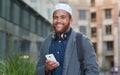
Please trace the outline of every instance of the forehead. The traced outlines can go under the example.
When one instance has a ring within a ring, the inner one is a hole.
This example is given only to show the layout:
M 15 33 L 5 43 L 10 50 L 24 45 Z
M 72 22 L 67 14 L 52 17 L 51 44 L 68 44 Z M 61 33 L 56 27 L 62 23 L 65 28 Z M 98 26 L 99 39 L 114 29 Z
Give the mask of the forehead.
M 57 16 L 64 15 L 69 16 L 69 13 L 64 10 L 58 9 L 60 10 L 56 10 L 53 14 L 53 16 Z

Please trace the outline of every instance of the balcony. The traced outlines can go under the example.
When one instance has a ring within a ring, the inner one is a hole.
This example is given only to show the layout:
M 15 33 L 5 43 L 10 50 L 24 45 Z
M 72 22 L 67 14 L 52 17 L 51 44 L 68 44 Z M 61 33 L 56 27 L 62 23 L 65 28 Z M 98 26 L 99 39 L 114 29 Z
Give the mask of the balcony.
M 104 50 L 103 53 L 104 56 L 113 56 L 114 54 L 113 50 Z

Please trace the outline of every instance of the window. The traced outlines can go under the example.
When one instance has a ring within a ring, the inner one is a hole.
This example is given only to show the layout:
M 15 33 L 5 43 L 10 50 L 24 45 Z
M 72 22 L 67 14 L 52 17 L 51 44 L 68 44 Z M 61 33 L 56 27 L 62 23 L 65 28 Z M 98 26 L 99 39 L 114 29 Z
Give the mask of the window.
M 84 34 L 86 34 L 86 26 L 80 26 L 80 32 Z
M 79 19 L 82 20 L 86 20 L 86 14 L 87 10 L 79 10 Z
M 5 50 L 6 54 L 6 55 L 10 55 L 13 49 L 14 49 L 14 45 L 13 38 L 14 36 L 10 33 L 6 33 L 6 52 Z
M 91 28 L 91 35 L 92 37 L 96 37 L 97 33 L 96 27 L 92 27 L 94 28 Z
M 31 32 L 35 32 L 35 21 L 36 23 L 35 19 L 36 20 L 34 16 L 31 15 L 30 18 L 30 28 Z
M 2 7 L 2 0 L 0 0 L 0 15 L 1 17 Z
M 108 51 L 113 50 L 113 41 L 108 41 L 107 40 L 106 45 Z
M 30 25 L 29 27 L 30 17 L 30 15 L 27 11 L 23 9 L 22 13 L 23 11 L 22 16 L 22 27 L 26 28 L 24 29 L 29 29 Z
M 41 21 L 39 20 L 37 20 L 37 32 L 40 36 L 41 34 L 42 29 L 41 26 Z
M 95 13 L 91 13 L 91 21 L 94 22 L 96 21 L 96 13 L 94 12 Z
M 105 9 L 105 19 L 111 19 L 111 9 Z
M 17 39 L 15 40 L 14 41 L 14 50 L 16 54 L 17 54 L 20 49 L 19 48 L 20 44 L 19 46 L 19 40 Z
M 21 41 L 21 48 L 22 54 L 29 54 L 30 46 L 30 41 L 29 40 L 25 40 L 25 39 Z
M 105 31 L 106 35 L 111 35 L 112 33 L 112 29 L 111 25 L 106 25 L 105 27 Z
M 18 24 L 20 23 L 20 8 L 17 4 L 13 3 L 11 3 L 11 7 L 10 16 L 10 20 L 15 23 Z
M 0 10 L 1 14 L 0 14 L 2 17 L 6 17 L 6 0 L 2 0 L 1 3 L 0 7 L 1 5 L 0 9 L 1 7 L 1 12 Z
M 95 6 L 95 0 L 91 0 L 91 6 Z

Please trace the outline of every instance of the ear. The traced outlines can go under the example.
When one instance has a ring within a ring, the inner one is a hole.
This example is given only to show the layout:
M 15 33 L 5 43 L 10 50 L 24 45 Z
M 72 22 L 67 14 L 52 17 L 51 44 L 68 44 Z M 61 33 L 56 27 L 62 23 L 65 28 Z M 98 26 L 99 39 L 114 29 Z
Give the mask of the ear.
M 70 18 L 70 23 L 74 22 L 73 21 L 73 18 Z

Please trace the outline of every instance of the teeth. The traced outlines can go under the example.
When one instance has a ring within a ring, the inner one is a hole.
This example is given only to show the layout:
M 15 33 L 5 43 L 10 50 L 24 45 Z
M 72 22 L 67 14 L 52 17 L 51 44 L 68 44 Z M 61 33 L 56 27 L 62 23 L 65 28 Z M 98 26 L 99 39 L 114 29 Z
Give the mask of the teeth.
M 61 27 L 64 25 L 59 24 L 56 26 Z

